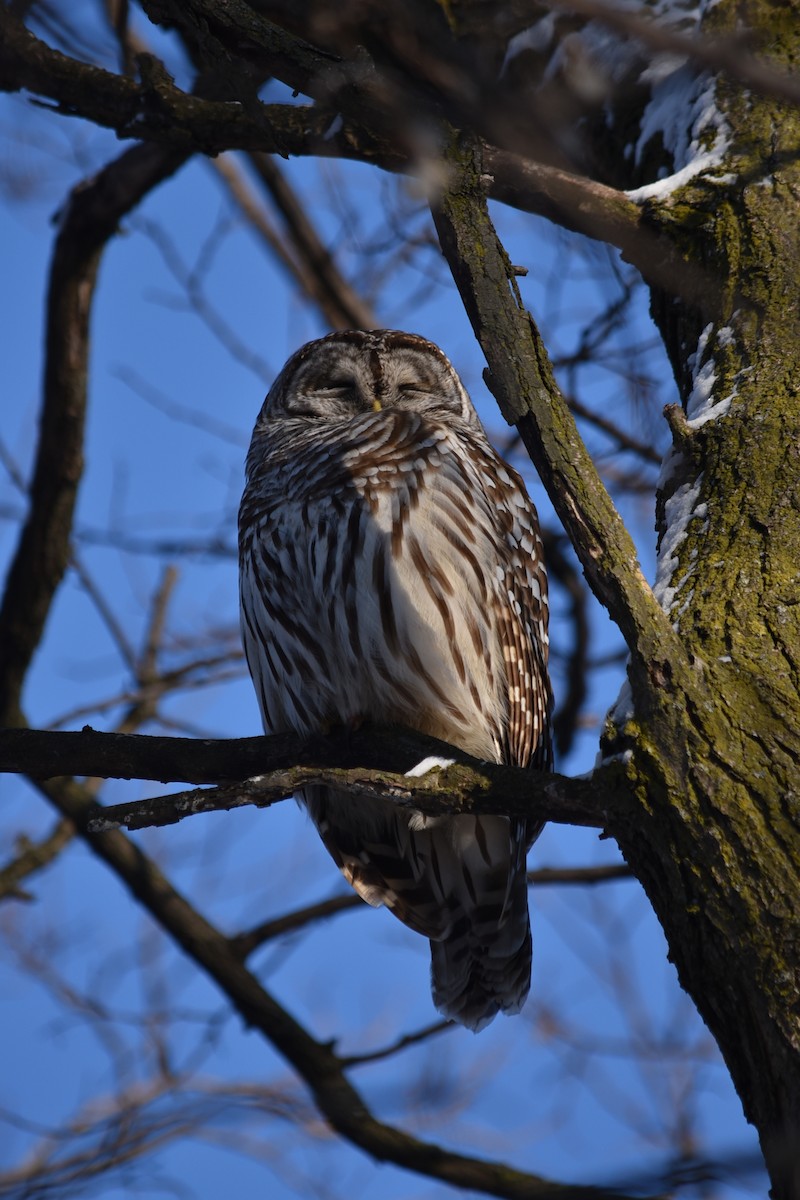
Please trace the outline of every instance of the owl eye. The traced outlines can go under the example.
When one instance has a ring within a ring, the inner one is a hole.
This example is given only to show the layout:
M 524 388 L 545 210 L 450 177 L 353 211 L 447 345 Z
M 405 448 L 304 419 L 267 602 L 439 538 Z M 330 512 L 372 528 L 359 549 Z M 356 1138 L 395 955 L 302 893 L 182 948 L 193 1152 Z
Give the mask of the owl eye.
M 416 394 L 429 395 L 433 393 L 435 389 L 432 385 L 424 381 L 419 380 L 406 382 L 398 384 L 398 390 L 401 394 L 408 395 Z
M 348 392 L 352 392 L 356 384 L 350 379 L 340 379 L 327 380 L 315 387 L 315 391 L 326 394 Z

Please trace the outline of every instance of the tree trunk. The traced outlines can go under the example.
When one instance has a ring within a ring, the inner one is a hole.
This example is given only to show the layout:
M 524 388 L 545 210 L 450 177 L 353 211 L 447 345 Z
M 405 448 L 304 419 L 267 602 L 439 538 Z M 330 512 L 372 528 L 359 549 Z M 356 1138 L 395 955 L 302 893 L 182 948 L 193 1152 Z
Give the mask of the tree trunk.
M 800 1196 L 800 815 L 797 774 L 800 757 L 800 359 L 800 180 L 798 111 L 717 79 L 716 104 L 730 132 L 717 177 L 697 177 L 654 203 L 654 216 L 693 262 L 709 273 L 709 285 L 688 299 L 653 292 L 653 313 L 678 374 L 683 411 L 672 414 L 674 446 L 664 470 L 657 503 L 660 552 L 659 595 L 686 649 L 686 663 L 632 668 L 633 711 L 608 738 L 609 753 L 629 750 L 637 805 L 611 830 L 644 886 L 666 932 L 672 961 L 721 1048 L 750 1120 L 757 1126 L 777 1198 Z M 762 52 L 790 67 L 800 51 L 800 20 L 796 7 L 744 6 Z M 712 10 L 703 33 L 733 32 L 743 6 L 723 3 Z

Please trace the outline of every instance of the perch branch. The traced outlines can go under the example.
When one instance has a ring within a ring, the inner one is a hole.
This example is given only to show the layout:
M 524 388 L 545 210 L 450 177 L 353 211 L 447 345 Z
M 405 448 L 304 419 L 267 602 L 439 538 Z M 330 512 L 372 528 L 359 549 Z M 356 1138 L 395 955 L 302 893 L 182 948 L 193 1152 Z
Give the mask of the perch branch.
M 20 729 L 0 730 L 0 771 L 21 773 L 37 779 L 76 775 L 91 777 L 151 779 L 200 783 L 228 781 L 213 789 L 198 789 L 95 810 L 97 830 L 123 825 L 131 829 L 172 823 L 199 812 L 227 810 L 245 805 L 269 806 L 312 784 L 336 785 L 366 798 L 385 797 L 402 806 L 434 815 L 457 813 L 505 813 L 597 828 L 605 827 L 609 810 L 624 787 L 624 766 L 617 762 L 596 770 L 590 777 L 571 778 L 481 762 L 444 743 L 403 730 L 365 727 L 354 733 L 305 739 L 291 735 L 220 741 L 101 733 L 87 728 L 77 733 Z M 404 774 L 429 755 L 455 760 L 452 766 L 415 778 Z

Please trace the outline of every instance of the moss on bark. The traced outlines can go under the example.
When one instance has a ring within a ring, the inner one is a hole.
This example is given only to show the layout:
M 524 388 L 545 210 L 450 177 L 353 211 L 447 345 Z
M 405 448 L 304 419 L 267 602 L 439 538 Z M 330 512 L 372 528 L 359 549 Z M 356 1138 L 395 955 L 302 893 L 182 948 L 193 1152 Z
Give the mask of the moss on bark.
M 731 131 L 726 160 L 713 182 L 694 180 L 650 212 L 690 260 L 711 268 L 719 283 L 690 307 L 678 297 L 655 297 L 653 311 L 674 364 L 688 418 L 696 415 L 698 371 L 715 375 L 708 403 L 730 402 L 713 418 L 686 433 L 659 498 L 659 533 L 665 540 L 669 498 L 691 486 L 695 518 L 686 520 L 676 555 L 670 613 L 692 665 L 675 673 L 659 693 L 641 672 L 632 672 L 636 717 L 608 741 L 611 748 L 631 748 L 632 810 L 613 830 L 660 916 L 679 975 L 720 1044 L 749 1118 L 758 1126 L 777 1197 L 800 1195 L 800 808 L 797 779 L 800 756 L 800 458 L 800 296 L 797 289 L 800 258 L 800 113 L 718 81 L 715 100 Z M 772 4 L 746 6 L 765 52 L 788 64 L 799 55 L 800 21 Z M 741 7 L 722 3 L 710 13 L 720 31 L 741 17 Z

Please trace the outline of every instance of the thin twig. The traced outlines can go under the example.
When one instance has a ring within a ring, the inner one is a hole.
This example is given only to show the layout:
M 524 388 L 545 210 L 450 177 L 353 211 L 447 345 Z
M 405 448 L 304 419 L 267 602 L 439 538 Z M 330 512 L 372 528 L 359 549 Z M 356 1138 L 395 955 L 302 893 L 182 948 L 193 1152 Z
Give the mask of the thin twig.
M 343 1069 L 347 1069 L 382 1061 L 411 1046 L 417 1045 L 452 1028 L 457 1028 L 453 1022 L 448 1020 L 442 1020 L 432 1023 L 414 1033 L 402 1036 L 388 1046 L 371 1052 L 343 1057 L 340 1059 Z
M 37 842 L 20 839 L 20 844 L 16 856 L 0 868 L 0 899 L 10 898 L 20 900 L 27 900 L 32 897 L 20 888 L 22 881 L 51 863 L 74 836 L 75 831 L 71 822 L 67 820 L 59 820 L 48 835 Z
M 241 958 L 245 959 L 256 949 L 268 941 L 303 928 L 316 921 L 327 919 L 344 911 L 363 907 L 364 901 L 353 891 L 313 904 L 309 905 L 280 917 L 263 922 L 249 930 L 229 938 L 230 945 Z

